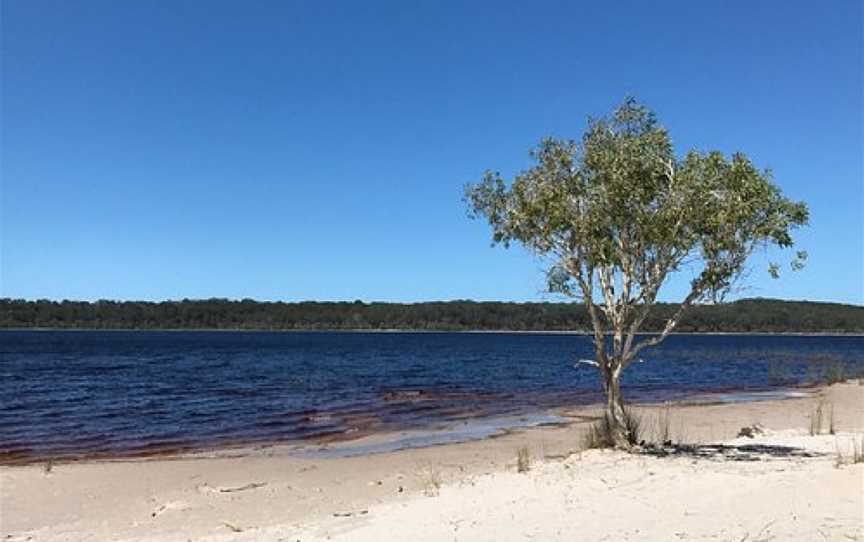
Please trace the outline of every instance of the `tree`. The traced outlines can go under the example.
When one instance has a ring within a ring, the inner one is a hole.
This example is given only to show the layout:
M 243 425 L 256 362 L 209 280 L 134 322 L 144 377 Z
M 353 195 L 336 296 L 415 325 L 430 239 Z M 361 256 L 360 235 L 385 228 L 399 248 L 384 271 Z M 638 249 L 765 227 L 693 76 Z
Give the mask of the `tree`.
M 591 320 L 597 364 L 607 397 L 607 415 L 615 447 L 630 448 L 636 439 L 628 427 L 620 383 L 621 374 L 643 349 L 660 343 L 673 331 L 688 307 L 699 302 L 722 300 L 745 272 L 745 262 L 755 249 L 769 245 L 793 247 L 792 230 L 807 223 L 809 213 L 804 203 L 789 201 L 772 181 L 770 172 L 758 170 L 744 154 L 736 153 L 727 159 L 722 153 L 690 151 L 680 159 L 675 153 L 670 137 L 652 112 L 629 97 L 610 117 L 590 120 L 581 141 L 546 138 L 530 153 L 536 164 L 507 182 L 499 173 L 487 171 L 480 183 L 466 186 L 466 199 L 472 216 L 486 218 L 493 229 L 493 242 L 508 246 L 516 240 L 549 263 L 547 276 L 550 290 L 577 298 L 585 304 Z M 636 335 L 655 303 L 662 285 L 671 275 L 692 272 L 689 294 L 679 303 L 658 334 L 642 339 Z M 799 251 L 791 263 L 794 270 L 801 267 L 807 254 Z M 768 271 L 776 278 L 779 267 L 772 263 Z

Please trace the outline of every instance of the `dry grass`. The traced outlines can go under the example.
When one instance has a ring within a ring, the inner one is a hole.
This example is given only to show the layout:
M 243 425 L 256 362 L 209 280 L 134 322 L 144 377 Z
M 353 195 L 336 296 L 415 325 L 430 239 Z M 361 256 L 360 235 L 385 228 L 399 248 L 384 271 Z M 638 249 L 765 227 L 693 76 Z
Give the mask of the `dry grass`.
M 810 417 L 810 421 L 809 434 L 812 436 L 818 435 L 822 433 L 823 415 L 824 413 L 825 403 L 824 399 L 820 399 Z
M 825 371 L 825 379 L 828 385 L 846 381 L 845 366 L 840 360 L 835 360 L 829 364 Z
M 439 495 L 442 484 L 441 474 L 438 470 L 430 466 L 428 466 L 421 469 L 418 474 L 424 495 L 431 497 L 435 497 Z
M 848 377 L 846 365 L 842 360 L 835 356 L 829 355 L 816 355 L 809 359 L 808 375 L 811 382 L 816 383 L 824 383 L 829 385 L 846 381 Z
M 671 426 L 671 421 L 672 417 L 671 408 L 671 403 L 667 401 L 662 409 L 658 412 L 656 420 L 656 443 L 660 445 L 672 445 Z
M 824 398 L 820 398 L 818 402 L 815 406 L 810 416 L 809 434 L 812 436 L 821 435 L 826 428 L 826 422 L 828 433 L 832 435 L 836 434 L 836 426 L 835 411 L 833 403 L 827 402 Z
M 530 454 L 529 450 L 527 446 L 523 446 L 517 450 L 517 472 L 521 473 L 525 473 L 529 471 L 531 467 L 531 461 Z
M 859 464 L 864 463 L 864 435 L 859 439 L 852 439 L 852 454 L 848 457 L 844 456 L 842 452 L 838 448 L 835 466 L 838 467 L 848 464 Z
M 613 428 L 611 418 L 607 412 L 598 420 L 589 426 L 587 431 L 583 438 L 583 448 L 589 449 L 608 448 L 614 447 Z M 631 410 L 624 408 L 625 416 L 624 423 L 628 430 L 630 437 L 628 442 L 632 445 L 638 445 L 642 440 L 642 421 L 640 417 Z

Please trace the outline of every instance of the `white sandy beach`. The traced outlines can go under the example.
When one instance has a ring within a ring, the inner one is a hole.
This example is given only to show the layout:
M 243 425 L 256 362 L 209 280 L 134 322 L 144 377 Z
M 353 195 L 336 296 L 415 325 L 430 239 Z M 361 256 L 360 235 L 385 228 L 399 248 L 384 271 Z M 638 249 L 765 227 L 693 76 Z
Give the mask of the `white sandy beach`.
M 850 383 L 814 390 L 799 398 L 741 403 L 674 406 L 671 411 L 672 440 L 696 445 L 692 452 L 663 456 L 580 449 L 581 434 L 596 409 L 579 408 L 561 412 L 574 420 L 566 426 L 524 429 L 491 439 L 354 457 L 331 458 L 299 457 L 291 446 L 217 452 L 190 457 L 56 464 L 48 472 L 44 465 L 0 467 L 0 535 L 7 541 L 161 540 L 196 541 L 371 541 L 388 540 L 449 541 L 700 540 L 746 542 L 777 540 L 864 540 L 864 463 L 850 464 L 855 441 L 860 448 L 864 434 L 864 385 Z M 824 404 L 823 434 L 810 436 L 811 417 L 820 400 Z M 526 445 L 533 461 L 527 474 L 516 472 L 516 451 Z M 663 411 L 657 406 L 639 409 L 647 426 L 654 425 Z M 760 424 L 766 431 L 752 438 L 736 437 L 740 427 Z M 829 409 L 833 409 L 835 434 L 829 434 Z

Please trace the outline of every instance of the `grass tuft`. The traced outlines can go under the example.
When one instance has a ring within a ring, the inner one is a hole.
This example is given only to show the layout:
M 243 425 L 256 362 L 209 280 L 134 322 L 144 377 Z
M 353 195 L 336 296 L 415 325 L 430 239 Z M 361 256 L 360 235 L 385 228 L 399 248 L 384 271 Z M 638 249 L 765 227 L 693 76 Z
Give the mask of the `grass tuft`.
M 430 466 L 422 469 L 419 473 L 423 493 L 428 497 L 435 497 L 439 495 L 442 484 L 441 474 L 435 469 Z
M 825 405 L 824 399 L 820 399 L 810 417 L 810 423 L 809 434 L 812 436 L 818 435 L 822 433 L 823 413 Z
M 671 402 L 667 401 L 664 405 L 663 409 L 658 412 L 657 419 L 657 431 L 656 436 L 657 444 L 666 446 L 672 444 L 671 431 L 671 421 L 672 417 L 671 412 Z
M 607 411 L 600 419 L 590 425 L 583 439 L 583 447 L 587 449 L 595 449 L 610 448 L 614 447 L 615 443 L 613 436 L 613 424 L 611 418 Z M 642 442 L 642 422 L 640 417 L 631 410 L 624 408 L 625 415 L 624 422 L 629 434 L 629 445 L 636 445 Z
M 829 364 L 825 371 L 825 379 L 828 384 L 832 384 L 844 382 L 846 380 L 845 367 L 843 363 L 839 360 L 835 360 Z
M 859 464 L 864 463 L 864 435 L 859 439 L 853 439 L 852 444 L 852 453 L 850 457 L 845 457 L 840 451 L 838 446 L 837 456 L 835 466 L 839 468 L 841 466 L 845 464 Z
M 521 473 L 525 473 L 529 471 L 531 467 L 531 462 L 529 450 L 527 446 L 523 446 L 517 450 L 517 472 Z

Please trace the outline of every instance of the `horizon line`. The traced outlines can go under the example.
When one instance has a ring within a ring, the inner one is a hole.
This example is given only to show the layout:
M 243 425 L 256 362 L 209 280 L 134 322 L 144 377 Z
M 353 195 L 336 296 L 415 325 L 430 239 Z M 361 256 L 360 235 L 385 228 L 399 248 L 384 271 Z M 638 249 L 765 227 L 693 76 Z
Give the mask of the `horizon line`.
M 83 299 L 20 298 L 7 296 L 0 296 L 0 302 L 17 302 L 38 303 L 42 302 L 57 303 L 85 303 L 89 304 L 112 303 L 145 303 L 154 304 L 196 302 L 214 302 L 272 304 L 354 304 L 370 305 L 374 304 L 393 305 L 413 305 L 443 303 L 474 303 L 479 304 L 488 303 L 525 305 L 530 304 L 568 304 L 581 305 L 585 302 L 574 300 L 546 301 L 541 300 L 531 301 L 503 300 L 481 300 L 466 298 L 459 298 L 411 301 L 391 301 L 355 299 L 329 300 L 304 299 L 292 300 L 276 299 L 261 300 L 248 297 L 237 298 L 227 297 L 183 298 L 166 298 L 158 300 L 148 299 L 115 299 L 103 298 L 87 300 Z M 864 308 L 864 303 L 802 299 L 790 299 L 766 297 L 743 297 L 734 300 L 693 304 L 693 306 L 703 306 L 728 305 L 740 302 L 753 301 L 838 305 Z M 657 301 L 652 305 L 680 305 L 680 301 Z

